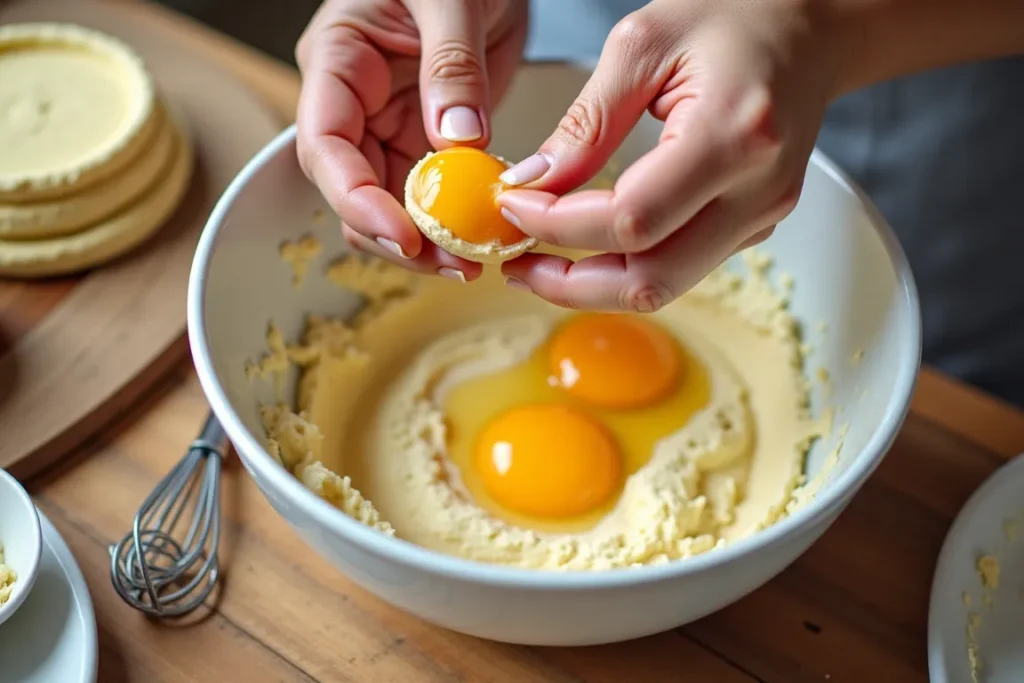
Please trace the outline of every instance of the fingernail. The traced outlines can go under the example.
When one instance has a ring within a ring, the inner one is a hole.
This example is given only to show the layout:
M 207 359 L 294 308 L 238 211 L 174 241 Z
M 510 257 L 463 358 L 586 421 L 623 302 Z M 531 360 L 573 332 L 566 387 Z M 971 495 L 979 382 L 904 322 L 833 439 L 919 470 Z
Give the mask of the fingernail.
M 402 247 L 397 242 L 381 237 L 377 237 L 376 241 L 379 245 L 404 259 L 408 258 Z
M 437 273 L 443 277 L 458 281 L 462 283 L 466 283 L 465 274 L 459 269 L 448 267 L 440 267 L 437 272 Z
M 513 186 L 521 185 L 532 182 L 540 178 L 549 170 L 551 165 L 549 161 L 543 154 L 537 153 L 520 162 L 500 175 L 499 177 L 501 181 L 508 185 Z
M 531 288 L 523 281 L 517 278 L 509 276 L 504 279 L 504 284 L 510 288 L 526 292 L 532 292 Z
M 482 123 L 478 114 L 474 109 L 466 106 L 454 106 L 443 112 L 440 122 L 440 134 L 444 139 L 454 142 L 465 142 L 479 139 L 483 133 Z
M 511 224 L 517 228 L 521 227 L 518 217 L 513 214 L 510 210 L 505 207 L 501 207 L 500 210 L 501 215 Z

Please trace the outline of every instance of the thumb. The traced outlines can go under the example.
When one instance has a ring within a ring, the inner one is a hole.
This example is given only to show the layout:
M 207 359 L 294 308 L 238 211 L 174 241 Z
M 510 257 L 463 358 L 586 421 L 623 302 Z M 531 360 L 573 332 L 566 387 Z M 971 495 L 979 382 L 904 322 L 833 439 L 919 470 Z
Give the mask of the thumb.
M 419 30 L 421 43 L 420 88 L 425 131 L 430 142 L 435 149 L 450 147 L 454 143 L 485 147 L 489 139 L 489 87 L 486 69 L 486 20 L 482 4 L 477 0 L 407 0 L 406 4 Z
M 651 102 L 661 90 L 668 73 L 662 58 L 664 39 L 658 37 L 659 27 L 643 9 L 626 17 L 614 27 L 605 43 L 595 71 L 561 120 L 556 130 L 540 147 L 538 153 L 522 161 L 501 176 L 507 185 L 520 186 L 532 183 L 531 187 L 556 194 L 562 194 L 577 188 L 595 176 L 604 166 L 638 121 Z

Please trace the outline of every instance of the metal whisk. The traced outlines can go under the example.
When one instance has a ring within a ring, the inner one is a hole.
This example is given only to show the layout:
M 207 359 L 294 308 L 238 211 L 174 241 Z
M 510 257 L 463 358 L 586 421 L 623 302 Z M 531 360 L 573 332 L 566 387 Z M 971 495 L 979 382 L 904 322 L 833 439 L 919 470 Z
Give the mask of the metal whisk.
M 127 604 L 147 614 L 162 617 L 182 616 L 199 607 L 213 591 L 219 575 L 217 552 L 220 527 L 220 474 L 227 437 L 220 423 L 211 411 L 200 434 L 180 461 L 160 482 L 140 506 L 131 531 L 118 543 L 110 546 L 112 583 L 114 588 Z M 175 533 L 182 522 L 188 525 L 183 537 Z

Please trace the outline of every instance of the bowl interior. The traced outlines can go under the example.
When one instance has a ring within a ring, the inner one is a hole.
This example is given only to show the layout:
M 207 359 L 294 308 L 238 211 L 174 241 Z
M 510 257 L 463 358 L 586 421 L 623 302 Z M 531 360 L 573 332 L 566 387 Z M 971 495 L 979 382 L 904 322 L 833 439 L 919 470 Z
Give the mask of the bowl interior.
M 919 327 L 916 296 L 899 247 L 877 213 L 824 157 L 816 153 L 810 163 L 800 204 L 762 248 L 776 260 L 775 272 L 788 274 L 796 282 L 790 305 L 804 324 L 808 346 L 807 371 L 812 380 L 821 368 L 829 374 L 828 382 L 814 381 L 813 406 L 839 406 L 832 437 L 814 445 L 806 472 L 814 476 L 840 439 L 843 444 L 823 492 L 860 460 L 877 461 L 886 444 L 866 449 L 870 440 L 887 439 L 900 421 L 918 365 Z M 212 370 L 230 405 L 252 438 L 262 444 L 259 405 L 276 400 L 272 385 L 247 380 L 244 364 L 266 350 L 265 335 L 268 321 L 273 320 L 290 340 L 299 336 L 307 312 L 343 317 L 354 311 L 357 301 L 321 277 L 325 265 L 347 251 L 332 213 L 298 168 L 291 140 L 281 139 L 276 152 L 269 154 L 230 203 L 212 245 L 205 274 L 204 300 L 199 308 Z M 555 126 L 588 76 L 585 70 L 567 65 L 542 64 L 523 67 L 495 120 L 492 151 L 514 161 L 531 154 Z M 279 244 L 305 234 L 315 234 L 325 247 L 301 290 L 291 286 L 291 269 L 278 257 Z M 613 161 L 621 169 L 656 143 L 661 124 L 648 116 L 636 127 Z M 292 375 L 285 390 L 291 395 L 297 378 Z M 730 267 L 743 268 L 736 258 Z
M 40 525 L 37 511 L 28 494 L 14 478 L 4 470 L 0 469 L 0 543 L 3 547 L 4 563 L 16 572 L 17 577 L 8 601 L 0 606 L 0 622 L 6 620 L 21 604 L 31 588 L 38 570 L 42 543 Z

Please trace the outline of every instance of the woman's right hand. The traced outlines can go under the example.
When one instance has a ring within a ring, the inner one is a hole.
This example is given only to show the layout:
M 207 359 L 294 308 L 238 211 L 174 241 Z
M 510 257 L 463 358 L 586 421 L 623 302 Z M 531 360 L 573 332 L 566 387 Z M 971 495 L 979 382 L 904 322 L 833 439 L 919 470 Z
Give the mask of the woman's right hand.
M 343 235 L 350 245 L 420 272 L 436 273 L 461 280 L 472 280 L 480 275 L 481 266 L 447 253 L 421 236 L 400 201 L 406 176 L 414 164 L 431 149 L 439 150 L 457 144 L 485 148 L 490 140 L 490 106 L 504 94 L 521 59 L 526 33 L 527 3 L 520 0 L 325 0 L 298 42 L 296 55 L 303 79 L 297 117 L 297 146 L 300 165 L 341 219 Z

